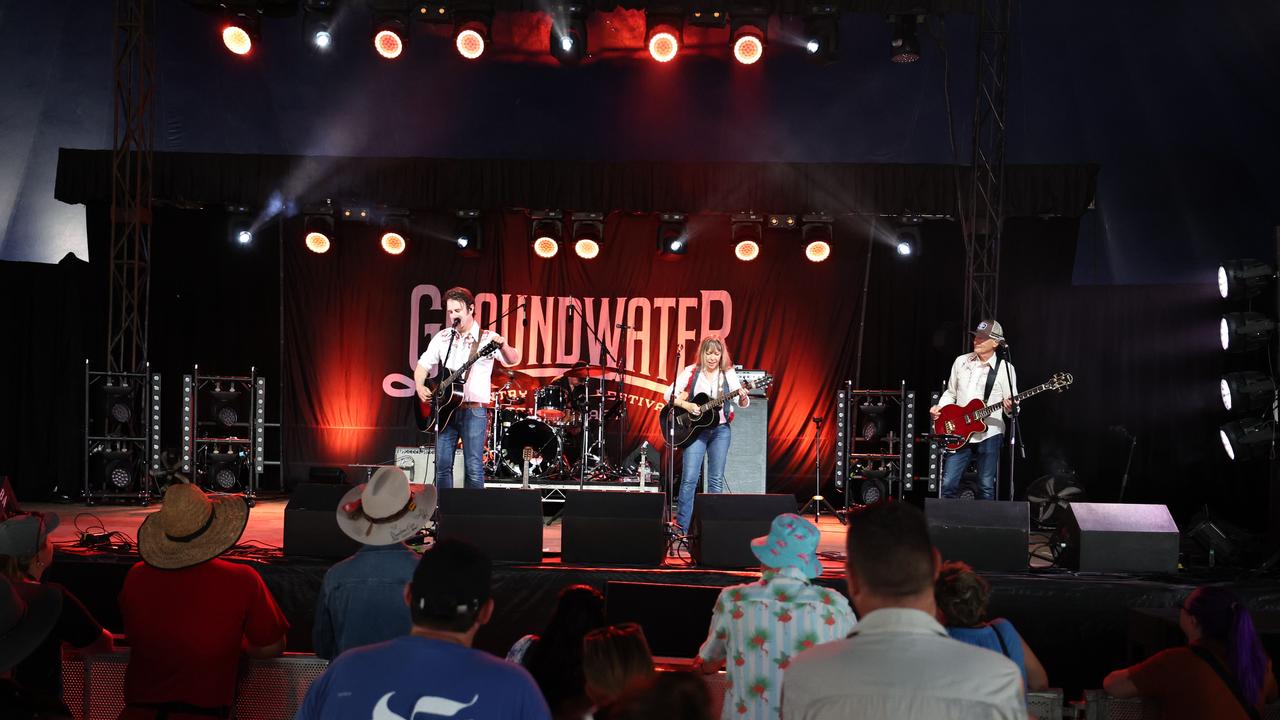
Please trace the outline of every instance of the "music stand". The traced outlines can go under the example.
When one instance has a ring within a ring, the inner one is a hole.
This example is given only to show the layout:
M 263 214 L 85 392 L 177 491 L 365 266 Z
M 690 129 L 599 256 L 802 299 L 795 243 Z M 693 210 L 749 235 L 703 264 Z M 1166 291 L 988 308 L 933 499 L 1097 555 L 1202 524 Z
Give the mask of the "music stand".
M 821 465 L 820 438 L 821 426 L 824 421 L 823 417 L 813 416 L 812 420 L 815 426 L 814 441 L 815 467 L 815 494 L 798 510 L 797 514 L 802 515 L 807 513 L 812 504 L 815 523 L 820 519 L 823 506 L 844 525 L 845 520 L 839 516 L 834 507 L 821 494 Z

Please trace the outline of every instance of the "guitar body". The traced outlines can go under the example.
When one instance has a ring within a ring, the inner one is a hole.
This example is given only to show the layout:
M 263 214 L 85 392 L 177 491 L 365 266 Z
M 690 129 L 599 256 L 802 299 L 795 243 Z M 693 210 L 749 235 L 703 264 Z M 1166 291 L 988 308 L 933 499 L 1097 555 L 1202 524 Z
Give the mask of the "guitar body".
M 435 380 L 427 382 L 427 387 L 431 392 L 426 401 L 422 401 L 415 394 L 413 401 L 416 425 L 421 432 L 437 432 L 447 424 L 456 410 L 463 403 L 465 380 L 465 372 L 477 361 L 497 351 L 501 345 L 495 342 L 489 342 L 459 368 L 451 372 L 441 364 Z M 438 413 L 436 409 L 435 398 L 438 398 Z
M 660 421 L 664 436 L 672 426 L 671 416 L 674 412 L 673 440 L 672 444 L 677 448 L 683 449 L 692 443 L 697 433 L 704 429 L 714 427 L 720 423 L 720 413 L 718 407 L 715 411 L 705 412 L 696 417 L 684 409 L 668 405 L 660 413 Z M 706 393 L 699 393 L 688 401 L 698 405 L 706 404 L 711 399 Z
M 966 444 L 972 436 L 986 430 L 987 426 L 984 420 L 974 418 L 973 414 L 984 408 L 981 399 L 975 399 L 964 405 L 948 405 L 940 408 L 938 418 L 933 425 L 934 435 L 954 436 L 944 444 L 945 449 L 952 452 L 959 450 Z

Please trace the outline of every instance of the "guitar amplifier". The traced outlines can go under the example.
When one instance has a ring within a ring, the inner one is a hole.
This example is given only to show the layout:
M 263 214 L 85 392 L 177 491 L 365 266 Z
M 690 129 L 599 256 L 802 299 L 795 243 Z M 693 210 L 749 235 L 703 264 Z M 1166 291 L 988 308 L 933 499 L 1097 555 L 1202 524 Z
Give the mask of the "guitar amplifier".
M 394 464 L 403 469 L 409 474 L 411 484 L 434 484 L 436 473 L 436 452 L 434 447 L 402 446 L 397 446 L 394 451 Z M 455 452 L 453 468 L 453 487 L 465 487 L 465 464 L 462 457 L 461 449 Z

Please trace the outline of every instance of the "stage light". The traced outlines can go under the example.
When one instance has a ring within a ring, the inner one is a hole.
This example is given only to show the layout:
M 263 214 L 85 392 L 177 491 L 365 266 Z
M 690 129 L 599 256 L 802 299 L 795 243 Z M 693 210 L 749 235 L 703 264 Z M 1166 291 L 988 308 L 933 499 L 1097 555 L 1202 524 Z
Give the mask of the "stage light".
M 1230 372 L 1220 378 L 1220 392 L 1224 406 L 1227 411 L 1239 414 L 1270 409 L 1276 401 L 1276 384 L 1274 380 L 1263 373 L 1255 371 Z
M 323 210 L 310 213 L 304 213 L 304 243 L 308 250 L 314 253 L 321 254 L 325 253 L 331 248 L 331 241 L 334 235 L 334 223 L 331 207 L 326 206 Z
M 590 260 L 599 256 L 603 239 L 603 213 L 593 212 L 575 212 L 573 216 L 573 235 L 575 252 L 580 258 Z
M 790 230 L 797 228 L 797 218 L 793 215 L 788 215 L 774 214 L 768 216 L 767 223 L 771 229 L 783 229 Z
M 488 23 L 480 19 L 472 19 L 455 26 L 455 45 L 458 52 L 462 57 L 471 60 L 478 59 L 485 51 L 489 35 Z
M 530 213 L 531 221 L 531 237 L 533 250 L 536 255 L 544 259 L 549 259 L 557 255 L 563 236 L 562 214 L 558 211 L 539 211 Z
M 804 18 L 803 43 L 808 59 L 817 63 L 827 63 L 836 60 L 838 55 L 838 17 L 835 6 L 817 6 L 809 9 L 811 13 Z
M 900 15 L 893 18 L 893 32 L 891 42 L 891 60 L 895 63 L 914 63 L 920 59 L 920 48 L 917 36 L 918 17 L 914 15 Z
M 659 63 L 666 63 L 674 59 L 679 51 L 681 34 L 680 30 L 681 18 L 669 16 L 650 16 L 646 14 L 646 46 L 652 58 Z
M 402 54 L 404 47 L 404 39 L 396 30 L 388 29 L 381 29 L 376 32 L 373 41 L 375 51 L 384 58 L 389 59 L 396 59 Z
M 1275 439 L 1275 428 L 1271 421 L 1258 418 L 1247 418 L 1227 423 L 1220 428 L 1219 433 L 1225 452 L 1231 460 L 1244 461 L 1268 456 Z
M 901 240 L 896 245 L 896 252 L 902 256 L 910 256 L 913 251 L 913 247 L 909 241 Z
M 906 224 L 897 229 L 895 241 L 895 248 L 899 256 L 908 257 L 917 254 L 921 246 L 921 231 L 918 218 L 904 218 L 900 221 Z
M 381 246 L 384 251 L 392 255 L 399 255 L 403 253 L 406 247 L 406 241 L 403 235 L 396 232 L 384 232 L 381 237 Z
M 562 13 L 553 14 L 549 40 L 550 53 L 562 64 L 571 64 L 579 62 L 587 53 L 587 30 L 585 8 L 581 5 L 571 5 Z
M 373 18 L 373 43 L 375 51 L 382 57 L 389 60 L 398 58 L 402 55 L 409 40 L 410 31 L 409 26 L 409 18 L 407 10 L 401 7 L 390 8 L 380 7 L 375 10 Z
M 802 241 L 805 245 L 805 257 L 812 262 L 824 262 L 830 257 L 832 251 L 831 244 L 833 233 L 833 218 L 823 215 L 804 215 L 802 219 Z
M 1250 312 L 1235 312 L 1222 315 L 1220 322 L 1220 339 L 1223 350 L 1234 352 L 1243 352 L 1263 347 L 1271 338 L 1275 329 L 1275 322 L 1260 313 Z
M 239 406 L 239 400 L 242 394 L 240 390 L 232 385 L 228 385 L 225 389 L 220 383 L 215 383 L 214 389 L 208 393 L 213 399 L 213 407 L 211 414 L 214 423 L 225 431 L 240 423 Z
M 400 255 L 405 251 L 410 233 L 409 215 L 404 209 L 385 209 L 380 212 L 382 219 L 382 227 L 383 231 L 380 241 L 382 249 L 390 255 Z
M 688 242 L 686 226 L 687 217 L 684 213 L 674 212 L 659 213 L 659 223 L 657 235 L 658 257 L 669 260 L 674 260 L 683 257 L 688 248 Z
M 743 261 L 751 261 L 759 257 L 764 219 L 761 215 L 753 213 L 740 213 L 731 215 L 731 241 L 734 245 L 735 257 Z
M 259 38 L 260 20 L 260 15 L 256 9 L 233 13 L 222 27 L 221 34 L 222 42 L 227 49 L 234 54 L 241 56 L 245 56 L 251 53 L 255 41 Z
M 756 21 L 744 21 L 740 23 L 735 21 L 732 33 L 733 43 L 733 54 L 736 61 L 744 65 L 750 65 L 759 61 L 763 55 L 765 44 L 764 22 Z
M 887 429 L 887 421 L 885 416 L 887 408 L 884 403 L 867 403 L 859 406 L 859 419 L 858 438 L 864 441 L 871 442 L 880 440 L 884 435 Z
M 1258 260 L 1250 259 L 1227 260 L 1219 266 L 1217 275 L 1220 295 L 1224 299 L 1250 298 L 1259 295 L 1276 275 L 1275 268 Z
M 483 236 L 480 221 L 480 210 L 457 210 L 454 215 L 457 219 L 454 234 L 454 243 L 458 249 L 459 254 L 466 257 L 478 257 L 482 254 L 483 246 Z
M 218 492 L 230 492 L 235 490 L 239 481 L 240 467 L 240 454 L 229 446 L 215 446 L 207 455 L 206 464 L 205 483 L 209 489 Z
M 309 38 L 312 46 L 316 51 L 325 52 L 332 48 L 333 37 L 332 33 L 333 21 L 333 0 L 307 0 L 303 5 L 303 19 L 304 37 Z
M 110 492 L 126 492 L 134 485 L 136 474 L 130 451 L 126 443 L 113 443 L 96 448 L 101 459 L 96 463 L 101 469 L 100 475 L 104 482 L 104 489 Z
M 244 206 L 233 205 L 228 207 L 228 238 L 239 245 L 246 245 L 251 243 L 253 239 L 253 218 L 248 207 Z

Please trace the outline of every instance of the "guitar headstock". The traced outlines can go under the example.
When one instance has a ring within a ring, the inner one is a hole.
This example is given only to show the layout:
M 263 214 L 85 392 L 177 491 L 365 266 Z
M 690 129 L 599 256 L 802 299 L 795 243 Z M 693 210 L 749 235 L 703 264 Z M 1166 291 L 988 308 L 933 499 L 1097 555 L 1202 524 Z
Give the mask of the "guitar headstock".
M 534 458 L 536 453 L 532 447 L 527 446 L 523 448 L 522 455 L 522 460 L 525 462 L 530 462 Z
M 1063 390 L 1072 384 L 1074 380 L 1070 373 L 1062 372 L 1056 372 L 1045 384 L 1047 389 L 1059 391 Z
M 478 351 L 476 356 L 477 358 L 486 356 L 492 354 L 501 348 L 502 344 L 495 341 L 491 341 L 486 344 Z
M 772 375 L 766 374 L 756 379 L 750 380 L 743 384 L 744 387 L 749 390 L 761 390 L 766 389 L 773 383 L 774 379 Z

